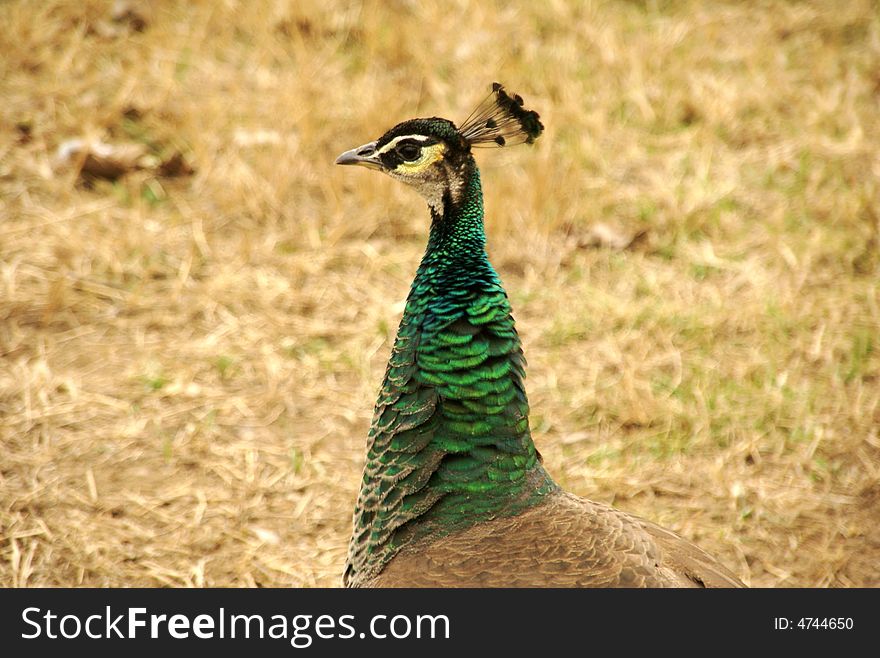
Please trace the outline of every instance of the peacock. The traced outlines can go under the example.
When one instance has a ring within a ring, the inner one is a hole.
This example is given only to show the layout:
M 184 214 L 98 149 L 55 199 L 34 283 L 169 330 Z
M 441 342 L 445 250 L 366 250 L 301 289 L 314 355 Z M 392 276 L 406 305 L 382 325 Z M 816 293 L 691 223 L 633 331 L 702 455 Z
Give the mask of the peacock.
M 380 390 L 368 436 L 365 467 L 355 510 L 343 584 L 351 587 L 744 587 L 735 575 L 694 544 L 653 523 L 564 491 L 547 472 L 530 434 L 528 401 L 524 384 L 525 361 L 507 295 L 487 256 L 481 179 L 472 148 L 534 142 L 544 130 L 538 113 L 525 108 L 523 99 L 494 82 L 491 93 L 460 126 L 444 118 L 416 118 L 399 123 L 376 140 L 341 154 L 335 164 L 373 168 L 415 188 L 427 201 L 431 217 L 428 244 L 412 284 Z

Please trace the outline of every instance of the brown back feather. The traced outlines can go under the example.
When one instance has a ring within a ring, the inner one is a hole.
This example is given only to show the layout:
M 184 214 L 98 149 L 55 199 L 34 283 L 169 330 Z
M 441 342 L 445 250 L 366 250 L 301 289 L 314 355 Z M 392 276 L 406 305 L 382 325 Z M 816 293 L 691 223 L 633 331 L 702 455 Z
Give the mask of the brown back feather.
M 515 517 L 496 519 L 444 537 L 428 538 L 401 551 L 378 576 L 364 585 L 375 587 L 745 587 L 734 574 L 692 543 L 654 524 L 611 508 L 565 493 L 548 496 L 547 501 Z

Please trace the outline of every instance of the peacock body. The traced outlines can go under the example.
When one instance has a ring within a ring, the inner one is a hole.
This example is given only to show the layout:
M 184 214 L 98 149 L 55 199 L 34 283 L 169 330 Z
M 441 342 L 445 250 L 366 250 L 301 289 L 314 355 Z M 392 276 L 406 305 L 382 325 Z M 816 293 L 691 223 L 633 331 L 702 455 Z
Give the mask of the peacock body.
M 471 147 L 533 142 L 544 129 L 537 113 L 524 109 L 522 99 L 496 83 L 491 94 L 460 127 L 442 118 L 414 119 L 400 123 L 375 141 L 340 155 L 336 164 L 355 164 L 377 169 L 416 188 L 427 201 L 432 217 L 428 244 L 411 287 L 377 401 L 369 434 L 364 472 L 354 514 L 354 524 L 343 581 L 348 586 L 742 586 L 731 573 L 694 545 L 651 523 L 563 492 L 544 469 L 530 434 L 524 358 L 507 295 L 486 254 L 481 180 Z

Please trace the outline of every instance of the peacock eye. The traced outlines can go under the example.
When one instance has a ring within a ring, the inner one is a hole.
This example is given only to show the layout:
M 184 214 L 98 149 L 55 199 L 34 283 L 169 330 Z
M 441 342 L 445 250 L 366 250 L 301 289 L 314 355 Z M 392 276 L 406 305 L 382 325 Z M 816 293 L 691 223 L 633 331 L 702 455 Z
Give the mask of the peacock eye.
M 420 155 L 421 151 L 421 147 L 411 143 L 405 143 L 398 146 L 396 149 L 397 154 L 405 161 L 415 161 Z

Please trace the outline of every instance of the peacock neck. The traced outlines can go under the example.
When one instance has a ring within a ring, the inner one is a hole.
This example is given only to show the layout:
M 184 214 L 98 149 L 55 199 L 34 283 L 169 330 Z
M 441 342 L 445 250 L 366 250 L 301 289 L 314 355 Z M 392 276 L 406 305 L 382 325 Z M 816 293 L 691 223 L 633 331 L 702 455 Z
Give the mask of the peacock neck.
M 460 179 L 453 183 L 447 183 L 438 204 L 429 204 L 432 220 L 427 248 L 416 279 L 427 274 L 446 274 L 456 278 L 482 274 L 488 262 L 485 250 L 486 240 L 483 221 L 484 215 L 483 198 L 479 171 L 474 160 L 470 158 L 461 166 Z
M 432 208 L 432 223 L 428 245 L 409 295 L 380 399 L 426 394 L 437 396 L 434 414 L 425 424 L 431 439 L 406 461 L 416 467 L 402 482 L 417 480 L 424 485 L 403 497 L 401 508 L 413 510 L 397 520 L 405 520 L 388 539 L 392 552 L 421 537 L 441 535 L 501 516 L 513 515 L 537 503 L 556 486 L 544 470 L 530 435 L 527 398 L 524 385 L 525 362 L 505 291 L 486 254 L 483 221 L 483 203 L 479 172 L 472 159 L 459 186 L 444 193 L 442 208 Z M 394 364 L 414 364 L 411 379 L 404 378 Z M 384 455 L 374 454 L 374 463 L 381 463 Z M 386 461 L 398 469 L 396 458 Z

